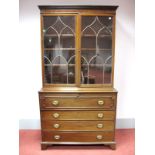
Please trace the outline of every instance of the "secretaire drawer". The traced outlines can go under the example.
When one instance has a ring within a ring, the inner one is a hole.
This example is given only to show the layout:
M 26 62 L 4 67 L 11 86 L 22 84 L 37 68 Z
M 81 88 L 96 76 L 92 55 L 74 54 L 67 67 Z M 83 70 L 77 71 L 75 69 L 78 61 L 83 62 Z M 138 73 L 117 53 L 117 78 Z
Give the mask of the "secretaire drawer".
M 113 111 L 97 111 L 99 110 L 93 111 L 84 111 L 86 110 L 81 111 L 75 110 L 77 111 L 71 110 L 63 110 L 65 111 L 61 110 L 61 111 L 54 110 L 52 111 L 41 111 L 41 116 L 42 120 L 46 119 L 55 120 L 114 120 L 115 116 L 115 112 Z
M 43 141 L 58 142 L 102 142 L 113 141 L 114 137 L 114 132 L 110 131 L 100 132 L 58 132 L 46 131 L 42 131 L 42 139 Z
M 40 106 L 42 109 L 59 108 L 100 108 L 112 110 L 115 109 L 115 100 L 111 97 L 113 96 L 107 96 L 103 97 L 99 96 L 95 96 L 91 95 L 92 96 L 60 96 L 54 97 L 46 96 L 40 97 Z
M 72 130 L 81 131 L 108 131 L 106 130 L 110 131 L 114 130 L 114 121 L 61 121 L 43 120 L 42 123 L 42 128 L 43 130 L 60 131 L 74 131 Z

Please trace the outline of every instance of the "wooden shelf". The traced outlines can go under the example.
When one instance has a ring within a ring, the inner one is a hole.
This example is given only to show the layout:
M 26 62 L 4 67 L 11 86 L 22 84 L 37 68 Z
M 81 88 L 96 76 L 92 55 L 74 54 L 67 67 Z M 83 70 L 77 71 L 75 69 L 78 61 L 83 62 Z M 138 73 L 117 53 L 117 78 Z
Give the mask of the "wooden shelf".
M 112 51 L 112 49 L 102 49 L 90 48 L 81 48 L 81 51 L 86 51 L 84 50 L 89 51 L 97 51 L 95 50 L 104 51 Z
M 88 34 L 84 34 L 86 35 L 82 35 L 81 37 L 96 37 L 96 35 Z M 108 37 L 112 37 L 112 35 L 99 35 L 98 38 Z
M 103 49 L 89 48 L 81 48 L 81 51 L 97 51 L 95 50 L 104 51 L 112 51 L 112 49 Z M 51 50 L 74 50 L 75 52 L 75 48 L 44 48 L 44 51 Z
M 61 35 L 59 36 L 61 37 L 76 37 L 72 34 L 63 34 Z M 52 34 L 45 34 L 44 37 L 58 37 L 58 35 Z
M 44 48 L 44 51 L 52 51 L 61 50 L 65 51 L 66 50 L 74 51 L 77 49 L 73 48 Z M 112 51 L 112 49 L 100 48 L 101 49 L 91 48 L 81 48 L 81 51 L 97 51 L 95 50 L 102 51 Z
M 59 50 L 57 51 L 64 50 L 72 50 L 70 51 L 74 50 L 75 52 L 75 48 L 44 48 L 44 51 L 49 51 L 47 50 L 54 51 Z
M 44 66 L 50 66 L 54 67 L 65 66 L 74 67 L 76 65 L 74 64 L 44 64 Z
M 65 66 L 73 67 L 76 65 L 74 64 L 44 64 L 44 66 L 50 66 L 54 67 Z M 101 67 L 103 66 L 103 64 L 89 64 L 90 67 L 96 67 L 94 66 Z M 105 64 L 105 66 L 109 67 L 113 67 L 112 66 L 111 64 Z M 83 64 L 80 66 L 89 66 L 87 64 Z
M 61 35 L 59 36 L 61 37 L 76 37 L 72 34 L 63 34 Z M 96 37 L 96 35 L 88 34 L 84 34 L 86 35 L 81 35 L 81 37 Z M 58 37 L 58 35 L 50 34 L 45 34 L 44 37 Z M 99 35 L 98 38 L 108 37 L 112 37 L 112 35 L 104 34 L 106 35 Z
M 106 65 L 102 64 L 89 64 L 90 67 L 102 67 L 103 65 L 108 67 L 112 67 L 112 65 L 110 64 L 104 64 Z M 80 66 L 89 66 L 87 64 L 83 64 Z
M 61 35 L 59 36 L 61 37 L 76 37 L 72 34 L 63 34 Z M 52 34 L 44 34 L 44 37 L 58 37 L 58 35 Z M 88 34 L 84 34 L 86 35 L 81 35 L 81 37 L 96 37 L 96 35 Z M 98 38 L 108 37 L 112 37 L 112 35 L 99 35 Z

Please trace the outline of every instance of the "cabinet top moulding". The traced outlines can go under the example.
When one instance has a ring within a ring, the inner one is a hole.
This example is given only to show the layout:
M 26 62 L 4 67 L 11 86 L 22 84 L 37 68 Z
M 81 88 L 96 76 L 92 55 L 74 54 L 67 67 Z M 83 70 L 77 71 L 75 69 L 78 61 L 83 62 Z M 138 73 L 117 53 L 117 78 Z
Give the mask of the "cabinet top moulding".
M 40 10 L 41 15 L 42 13 L 45 14 L 43 13 L 47 14 L 52 12 L 53 13 L 58 11 L 59 13 L 65 11 L 66 13 L 68 12 L 72 12 L 76 13 L 78 11 L 82 13 L 83 12 L 85 13 L 86 12 L 90 10 L 90 11 L 93 10 L 97 10 L 98 13 L 102 13 L 102 12 L 106 13 L 110 13 L 115 14 L 116 10 L 117 10 L 118 6 L 102 5 L 63 5 L 65 6 L 59 5 L 48 5 L 50 6 L 45 5 L 42 5 L 38 6 Z
M 64 6 L 60 5 L 54 5 L 48 6 L 50 5 L 46 6 L 48 5 L 41 5 L 39 6 L 38 6 L 40 10 L 48 9 L 52 10 L 50 9 L 55 9 L 53 10 L 58 9 L 81 9 L 96 10 L 114 10 L 115 11 L 118 7 L 119 6 L 114 6 L 106 5 L 102 6 L 104 5 L 62 5 Z

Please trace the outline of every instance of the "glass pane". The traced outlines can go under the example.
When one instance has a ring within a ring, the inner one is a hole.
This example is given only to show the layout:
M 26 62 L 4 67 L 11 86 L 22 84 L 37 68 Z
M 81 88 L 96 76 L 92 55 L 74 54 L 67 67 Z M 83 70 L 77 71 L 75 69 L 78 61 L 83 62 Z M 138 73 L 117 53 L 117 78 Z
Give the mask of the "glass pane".
M 44 16 L 43 35 L 44 33 L 44 74 L 45 72 L 44 81 L 45 83 L 58 84 L 74 84 L 75 82 L 75 17 L 73 16 Z
M 45 83 L 62 84 L 66 84 L 66 83 L 70 84 L 75 83 L 75 58 L 74 51 L 72 50 L 68 50 L 60 51 L 55 50 L 51 51 L 45 51 L 44 53 L 44 57 L 45 75 Z
M 81 46 L 81 83 L 84 84 L 109 84 L 111 83 L 112 65 L 112 17 L 108 16 L 83 16 L 82 19 Z

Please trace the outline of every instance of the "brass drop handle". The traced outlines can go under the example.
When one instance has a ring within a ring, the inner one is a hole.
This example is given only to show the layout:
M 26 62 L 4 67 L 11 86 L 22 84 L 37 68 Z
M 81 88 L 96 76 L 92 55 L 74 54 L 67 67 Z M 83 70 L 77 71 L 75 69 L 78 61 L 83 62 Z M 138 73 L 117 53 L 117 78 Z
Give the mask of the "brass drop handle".
M 59 140 L 61 138 L 60 135 L 54 135 L 54 139 L 57 140 Z
M 51 103 L 55 106 L 57 106 L 59 103 L 59 101 L 55 100 Z
M 98 115 L 98 118 L 103 118 L 103 113 L 98 113 L 97 117 Z
M 58 118 L 59 116 L 59 114 L 58 113 L 54 113 L 53 116 L 54 118 Z
M 103 124 L 97 124 L 97 128 L 103 128 Z
M 104 105 L 104 101 L 103 100 L 99 100 L 98 103 L 98 105 Z
M 55 128 L 59 128 L 60 126 L 60 124 L 54 124 L 53 127 Z
M 99 140 L 103 139 L 103 136 L 102 135 L 98 135 L 95 137 Z

